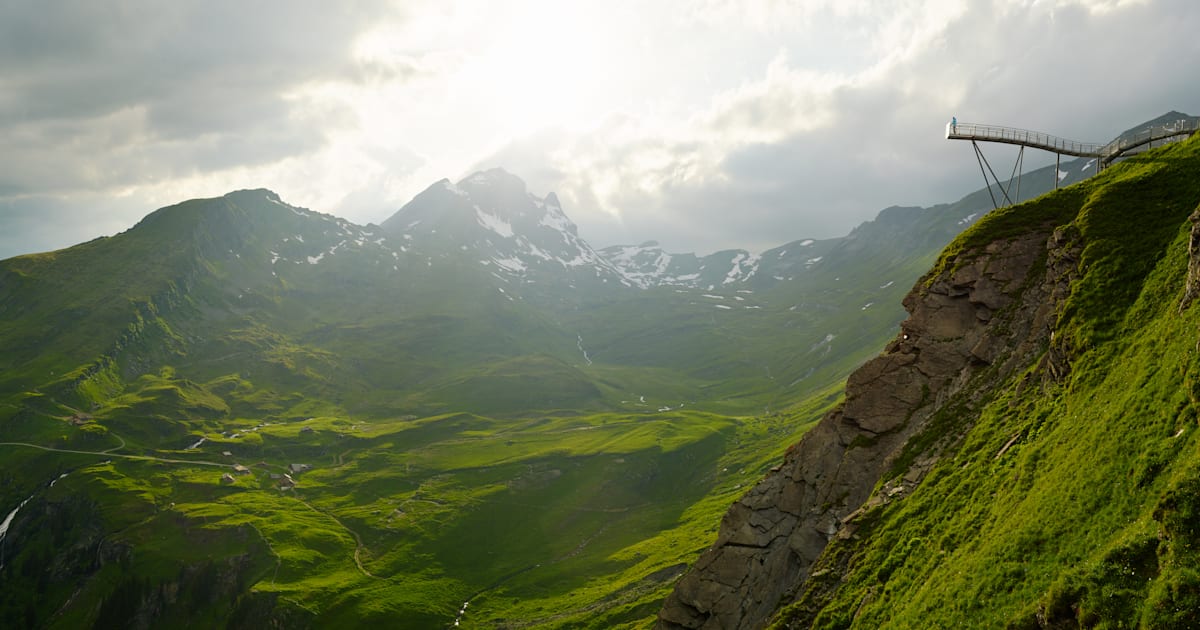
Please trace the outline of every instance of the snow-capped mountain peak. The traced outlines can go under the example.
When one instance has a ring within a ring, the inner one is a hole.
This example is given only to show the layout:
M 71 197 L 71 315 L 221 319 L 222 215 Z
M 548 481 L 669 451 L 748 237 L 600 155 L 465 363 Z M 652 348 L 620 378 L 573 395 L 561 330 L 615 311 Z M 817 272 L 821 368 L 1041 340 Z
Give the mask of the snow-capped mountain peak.
M 500 168 L 474 173 L 455 184 L 442 179 L 418 195 L 382 225 L 387 231 L 433 259 L 451 256 L 468 257 L 491 271 L 494 276 L 508 283 L 566 282 L 570 287 L 595 281 L 604 284 L 635 286 L 620 269 L 600 255 L 578 235 L 578 229 L 565 213 L 557 196 L 552 193 L 539 197 L 529 192 L 521 179 Z

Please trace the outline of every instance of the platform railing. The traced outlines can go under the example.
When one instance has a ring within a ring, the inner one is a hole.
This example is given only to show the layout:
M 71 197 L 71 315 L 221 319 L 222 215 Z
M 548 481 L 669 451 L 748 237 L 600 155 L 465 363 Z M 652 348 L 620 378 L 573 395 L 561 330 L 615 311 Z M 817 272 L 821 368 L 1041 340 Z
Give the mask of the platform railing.
M 1099 152 L 1106 163 L 1139 147 L 1158 141 L 1173 141 L 1187 137 L 1200 130 L 1200 120 L 1183 119 L 1164 125 L 1149 127 L 1132 135 L 1117 139 L 1103 146 Z
M 1200 130 L 1200 120 L 1181 119 L 1172 123 L 1147 128 L 1132 135 L 1123 137 L 1106 144 L 1080 142 L 1036 131 L 1009 127 L 971 123 L 947 123 L 945 136 L 949 139 L 977 140 L 1022 145 L 1071 156 L 1100 158 L 1106 164 L 1140 147 L 1160 140 L 1171 141 L 1189 136 Z
M 949 123 L 946 128 L 946 137 L 950 139 L 963 139 L 980 140 L 1022 145 L 1080 157 L 1100 157 L 1101 144 L 1079 142 L 1036 131 L 1009 127 L 971 123 Z

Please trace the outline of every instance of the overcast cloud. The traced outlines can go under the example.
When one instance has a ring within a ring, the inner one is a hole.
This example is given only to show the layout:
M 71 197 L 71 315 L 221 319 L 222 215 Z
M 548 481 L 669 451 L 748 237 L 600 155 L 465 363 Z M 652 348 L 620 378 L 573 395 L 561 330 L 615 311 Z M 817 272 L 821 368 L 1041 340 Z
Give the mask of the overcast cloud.
M 62 247 L 125 229 L 158 206 L 240 188 L 268 186 L 289 202 L 361 222 L 380 222 L 432 181 L 498 165 L 524 178 L 537 195 L 556 190 L 584 237 L 597 246 L 657 239 L 672 251 L 759 250 L 797 238 L 839 236 L 888 205 L 925 205 L 952 200 L 982 185 L 968 146 L 941 137 L 947 119 L 1027 127 L 1085 141 L 1100 141 L 1171 109 L 1200 114 L 1200 88 L 1189 70 L 1200 58 L 1200 8 L 1191 0 L 935 0 L 686 0 L 578 2 L 464 0 L 336 3 L 316 2 L 15 2 L 0 4 L 0 257 Z

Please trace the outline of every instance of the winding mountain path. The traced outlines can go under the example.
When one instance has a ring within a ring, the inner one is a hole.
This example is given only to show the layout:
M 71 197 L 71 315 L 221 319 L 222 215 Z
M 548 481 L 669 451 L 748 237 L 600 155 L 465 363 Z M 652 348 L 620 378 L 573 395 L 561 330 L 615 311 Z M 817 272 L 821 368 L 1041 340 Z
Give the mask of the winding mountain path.
M 110 453 L 113 451 L 124 449 L 126 446 L 125 440 L 118 435 L 114 433 L 110 433 L 108 434 L 120 441 L 119 445 L 105 450 L 100 452 L 106 453 Z
M 360 535 L 327 510 L 319 509 L 303 499 L 297 496 L 296 499 L 311 510 L 329 518 L 346 531 L 354 538 L 356 545 L 353 555 L 353 559 L 358 569 L 364 576 L 380 580 L 387 579 L 382 577 L 374 575 L 367 570 L 361 560 L 360 555 L 365 546 Z
M 135 460 L 154 461 L 169 463 L 184 464 L 225 468 L 232 468 L 234 464 L 197 460 L 186 460 L 144 455 L 134 455 L 115 453 L 110 451 L 125 447 L 123 439 L 121 446 L 101 451 L 90 451 L 56 448 L 21 442 L 0 442 L 0 446 L 18 446 L 52 452 L 98 456 L 101 457 L 115 457 Z

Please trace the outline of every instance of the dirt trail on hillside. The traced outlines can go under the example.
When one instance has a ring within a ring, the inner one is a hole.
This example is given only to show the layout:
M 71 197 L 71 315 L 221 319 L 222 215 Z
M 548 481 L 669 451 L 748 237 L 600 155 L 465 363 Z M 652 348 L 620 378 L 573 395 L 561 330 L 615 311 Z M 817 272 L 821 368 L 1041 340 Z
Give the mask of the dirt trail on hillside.
M 127 459 L 183 464 L 228 468 L 232 468 L 234 464 L 197 460 L 186 460 L 144 455 L 134 455 L 115 453 L 110 451 L 125 447 L 122 439 L 122 446 L 115 447 L 102 451 L 90 451 L 56 448 L 21 442 L 0 442 L 0 446 L 21 446 L 51 452 L 99 456 L 110 458 L 115 457 Z

